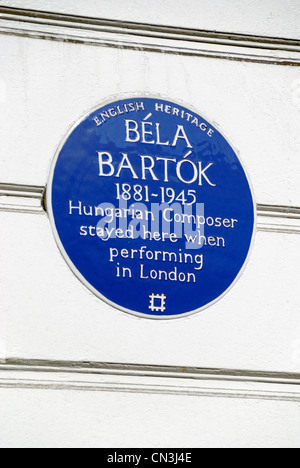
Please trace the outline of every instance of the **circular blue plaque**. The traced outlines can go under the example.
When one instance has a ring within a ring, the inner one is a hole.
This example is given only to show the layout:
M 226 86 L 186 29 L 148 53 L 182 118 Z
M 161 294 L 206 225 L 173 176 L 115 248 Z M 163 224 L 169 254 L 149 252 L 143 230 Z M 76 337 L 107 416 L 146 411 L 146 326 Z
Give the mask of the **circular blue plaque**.
M 239 278 L 246 264 L 253 242 L 256 220 L 256 207 L 247 175 L 236 153 L 222 134 L 196 111 L 181 104 L 158 97 L 130 97 L 107 102 L 89 113 L 70 130 L 54 158 L 47 187 L 47 210 L 58 247 L 71 269 L 84 285 L 97 296 L 118 309 L 143 317 L 163 319 L 185 316 L 202 310 L 222 298 Z

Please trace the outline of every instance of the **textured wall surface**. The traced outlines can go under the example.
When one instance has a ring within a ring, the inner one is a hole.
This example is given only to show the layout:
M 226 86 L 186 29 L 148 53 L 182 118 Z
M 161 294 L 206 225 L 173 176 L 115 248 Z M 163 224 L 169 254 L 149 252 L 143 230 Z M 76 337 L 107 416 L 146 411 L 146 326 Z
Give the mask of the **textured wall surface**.
M 69 14 L 100 18 L 109 18 L 117 20 L 137 21 L 142 23 L 166 25 L 207 30 L 292 38 L 299 38 L 299 4 L 297 0 L 251 0 L 241 0 L 238 4 L 233 0 L 215 0 L 211 5 L 205 0 L 190 0 L 186 3 L 179 0 L 154 0 L 150 2 L 143 0 L 75 0 L 3 0 L 1 5 Z M 145 3 L 147 7 L 145 12 Z

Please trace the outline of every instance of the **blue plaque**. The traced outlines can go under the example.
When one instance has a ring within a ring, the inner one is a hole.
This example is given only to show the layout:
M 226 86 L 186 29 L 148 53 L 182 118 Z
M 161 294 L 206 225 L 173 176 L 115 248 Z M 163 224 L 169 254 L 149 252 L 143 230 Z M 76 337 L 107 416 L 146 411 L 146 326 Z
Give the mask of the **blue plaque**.
M 47 188 L 47 210 L 58 247 L 71 269 L 84 285 L 97 296 L 118 309 L 142 317 L 164 319 L 184 316 L 203 310 L 223 297 L 238 279 L 245 267 L 253 242 L 256 220 L 256 207 L 247 175 L 236 153 L 221 133 L 194 109 L 162 98 L 145 96 L 124 98 L 108 102 L 90 112 L 72 128 L 64 139 L 53 161 Z

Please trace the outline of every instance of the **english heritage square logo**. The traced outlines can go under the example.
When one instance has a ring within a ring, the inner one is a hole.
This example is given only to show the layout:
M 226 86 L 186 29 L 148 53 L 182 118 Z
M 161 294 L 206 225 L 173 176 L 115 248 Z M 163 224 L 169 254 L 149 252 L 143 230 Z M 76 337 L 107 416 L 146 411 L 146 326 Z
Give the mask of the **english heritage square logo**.
M 255 228 L 256 208 L 248 179 L 236 153 L 219 131 L 196 112 L 176 103 L 156 97 L 132 97 L 107 103 L 88 113 L 66 136 L 54 159 L 47 187 L 47 208 L 52 228 L 60 251 L 75 275 L 96 295 L 118 309 L 143 317 L 156 318 L 173 318 L 195 313 L 215 303 L 231 288 L 243 271 L 252 246 Z

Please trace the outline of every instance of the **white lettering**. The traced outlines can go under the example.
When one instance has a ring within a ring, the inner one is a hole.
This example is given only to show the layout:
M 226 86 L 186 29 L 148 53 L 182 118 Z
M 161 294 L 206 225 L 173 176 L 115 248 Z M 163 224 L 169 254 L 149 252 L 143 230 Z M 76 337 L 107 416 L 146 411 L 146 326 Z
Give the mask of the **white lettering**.
M 116 177 L 120 177 L 120 174 L 123 169 L 127 169 L 130 170 L 134 179 L 138 179 L 138 177 L 135 172 L 131 164 L 127 154 L 123 153 L 121 153 L 123 156 L 123 158 L 119 166 L 118 171 L 116 175 Z
M 175 135 L 174 140 L 171 146 L 176 146 L 178 139 L 183 139 L 186 141 L 187 145 L 187 147 L 192 149 L 193 148 L 188 139 L 183 126 L 181 125 L 177 125 L 177 131 Z
M 112 164 L 113 159 L 111 154 L 107 152 L 98 152 L 99 168 L 99 176 L 104 176 L 108 177 L 113 175 L 114 173 L 114 168 Z M 111 170 L 107 173 L 104 172 L 104 166 L 108 166 L 110 169 Z M 102 160 L 104 156 L 108 157 L 106 161 Z

